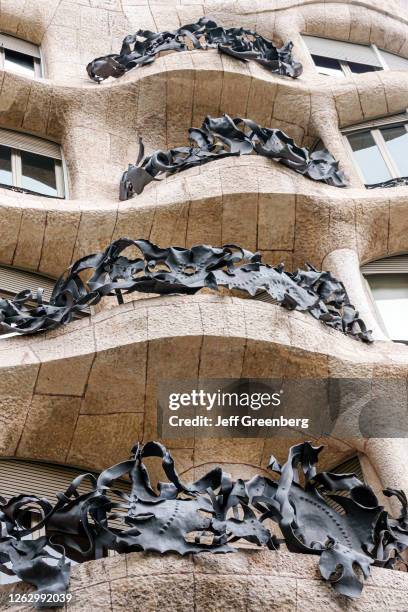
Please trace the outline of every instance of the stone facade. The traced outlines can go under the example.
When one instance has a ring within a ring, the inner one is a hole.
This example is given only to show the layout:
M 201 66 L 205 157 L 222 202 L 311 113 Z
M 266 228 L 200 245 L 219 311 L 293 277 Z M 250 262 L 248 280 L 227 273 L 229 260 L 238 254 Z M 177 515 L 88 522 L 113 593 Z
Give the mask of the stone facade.
M 408 347 L 392 343 L 381 331 L 359 273 L 361 263 L 408 250 L 408 186 L 368 192 L 361 183 L 342 139 L 340 128 L 408 108 L 408 72 L 382 71 L 333 80 L 317 74 L 300 33 L 375 45 L 408 58 L 408 13 L 397 0 L 336 1 L 276 0 L 1 0 L 0 30 L 41 45 L 46 78 L 34 80 L 5 71 L 1 72 L 0 125 L 61 142 L 68 173 L 70 198 L 64 201 L 0 190 L 0 262 L 57 277 L 72 262 L 122 236 L 147 238 L 162 246 L 235 243 L 262 253 L 267 264 L 284 261 L 289 270 L 308 261 L 333 272 L 345 284 L 352 301 L 374 333 L 376 342 L 368 347 L 302 314 L 247 299 L 211 294 L 167 297 L 141 296 L 118 307 L 109 300 L 91 317 L 34 338 L 11 338 L 0 342 L 0 456 L 44 460 L 98 470 L 126 458 L 135 439 L 156 439 L 156 384 L 160 379 L 175 380 L 187 375 L 205 377 L 389 377 L 408 378 Z M 249 552 L 223 557 L 176 559 L 132 556 L 88 563 L 74 570 L 72 579 L 75 601 L 68 609 L 127 610 L 207 610 L 299 610 L 318 605 L 322 609 L 405 610 L 408 582 L 406 575 L 375 569 L 359 603 L 347 604 L 316 579 L 316 558 Z M 200 125 L 205 115 L 219 116 L 223 113 L 251 118 L 266 126 L 282 129 L 303 146 L 320 139 L 339 161 L 352 186 L 344 190 L 314 182 L 259 156 L 220 160 L 149 185 L 140 196 L 126 202 L 117 201 L 121 172 L 136 158 L 138 137 L 142 135 L 147 151 L 186 144 L 188 127 Z M 296 81 L 271 74 L 259 66 L 219 55 L 215 50 L 164 55 L 153 64 L 97 86 L 87 79 L 85 65 L 97 56 L 119 51 L 124 36 L 138 29 L 167 30 L 196 20 L 205 14 L 225 26 L 245 26 L 279 42 L 294 41 L 294 56 L 304 64 L 304 73 Z M 271 451 L 283 460 L 290 442 L 263 440 L 199 440 L 167 441 L 183 477 L 193 479 L 220 462 L 235 475 L 248 476 L 265 468 Z M 354 440 L 344 437 L 327 439 L 326 468 L 358 452 L 366 477 L 378 494 L 385 485 L 408 490 L 408 446 L 404 440 Z
M 313 609 L 358 612 L 378 612 L 386 610 L 398 611 L 405 610 L 408 586 L 408 577 L 406 573 L 374 568 L 359 600 L 351 601 L 341 596 L 334 596 L 331 587 L 321 582 L 317 566 L 317 557 L 265 551 L 247 551 L 223 555 L 204 554 L 183 557 L 168 555 L 162 557 L 145 553 L 135 553 L 117 556 L 94 562 L 88 562 L 74 568 L 72 572 L 70 592 L 74 597 L 66 609 L 70 612 L 78 612 L 91 609 L 100 612 L 145 612 L 188 612 L 193 609 L 200 611 L 256 612 L 271 610 L 290 612 Z M 5 603 L 1 610 L 29 612 L 30 608 L 24 605 L 10 606 Z M 4 596 L 13 591 L 12 587 L 2 587 L 0 594 Z M 22 587 L 19 592 L 30 592 L 30 587 Z

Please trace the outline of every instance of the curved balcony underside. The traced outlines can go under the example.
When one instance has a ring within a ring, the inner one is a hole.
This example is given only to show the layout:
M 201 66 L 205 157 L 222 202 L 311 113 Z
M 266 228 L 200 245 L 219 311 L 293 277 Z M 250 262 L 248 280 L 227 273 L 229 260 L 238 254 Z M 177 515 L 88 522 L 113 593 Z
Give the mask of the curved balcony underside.
M 324 259 L 333 249 L 354 249 L 362 263 L 382 257 L 408 251 L 408 187 L 398 187 L 377 191 L 343 190 L 313 182 L 272 161 L 253 156 L 220 160 L 199 168 L 191 169 L 148 186 L 142 194 L 126 202 L 75 200 L 61 201 L 4 191 L 0 195 L 0 264 L 12 265 L 57 277 L 76 259 L 103 249 L 113 240 L 123 236 L 148 239 L 160 245 L 191 246 L 200 242 L 216 246 L 232 242 L 254 251 L 261 250 L 266 263 L 278 264 L 283 259 L 289 270 L 308 261 L 320 267 Z
M 156 391 L 158 381 L 192 378 L 262 378 L 382 377 L 386 364 L 388 376 L 405 376 L 408 360 L 407 347 L 379 341 L 373 346 L 366 346 L 300 313 L 286 311 L 280 307 L 251 300 L 207 295 L 151 298 L 125 304 L 55 331 L 33 338 L 11 338 L 0 343 L 0 355 L 2 388 L 0 398 L 1 414 L 0 455 L 28 457 L 89 467 L 100 468 L 126 458 L 128 450 L 137 439 L 149 440 L 156 438 Z M 237 446 L 232 441 L 198 439 L 170 441 L 170 445 L 179 450 L 186 469 L 213 460 L 215 452 L 220 461 L 242 461 L 256 465 L 265 465 L 264 446 L 259 440 L 250 439 Z

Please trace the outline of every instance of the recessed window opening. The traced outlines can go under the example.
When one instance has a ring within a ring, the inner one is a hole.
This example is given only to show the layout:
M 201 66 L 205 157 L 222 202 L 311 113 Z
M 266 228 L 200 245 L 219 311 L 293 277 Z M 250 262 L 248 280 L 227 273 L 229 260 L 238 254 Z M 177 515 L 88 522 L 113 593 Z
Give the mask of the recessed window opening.
M 374 44 L 368 45 L 364 45 L 312 36 L 307 35 L 303 35 L 303 39 L 310 53 L 316 67 L 317 72 L 323 75 L 342 78 L 356 74 L 360 74 L 382 70 L 408 70 L 408 59 L 380 49 Z
M 386 187 L 408 183 L 408 113 L 402 114 L 366 122 L 357 126 L 344 129 L 345 143 L 349 150 L 361 179 L 367 188 L 380 187 Z
M 6 70 L 20 74 L 29 77 L 34 78 L 43 76 L 42 72 L 41 55 L 39 47 L 29 42 L 6 34 L 0 33 L 0 68 Z
M 408 255 L 399 255 L 369 263 L 362 266 L 361 271 L 366 282 L 368 291 L 372 298 L 379 323 L 388 336 L 396 342 L 408 343 L 408 319 L 406 315 L 408 311 Z
M 58 144 L 29 135 L 0 128 L 0 186 L 9 188 L 24 192 L 42 195 L 57 198 L 64 198 L 66 194 L 66 183 L 61 149 Z

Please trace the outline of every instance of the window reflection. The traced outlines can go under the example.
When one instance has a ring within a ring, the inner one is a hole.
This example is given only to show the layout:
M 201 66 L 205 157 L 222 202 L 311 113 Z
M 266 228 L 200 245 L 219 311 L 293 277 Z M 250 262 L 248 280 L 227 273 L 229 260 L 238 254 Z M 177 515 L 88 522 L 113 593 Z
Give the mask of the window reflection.
M 8 49 L 4 49 L 4 68 L 27 76 L 33 77 L 35 73 L 34 62 L 34 57 L 12 50 Z
M 369 72 L 373 72 L 382 69 L 375 66 L 359 63 L 348 61 L 347 64 L 350 69 L 352 73 L 359 74 L 361 74 Z
M 354 156 L 359 166 L 364 178 L 365 184 L 373 184 L 389 180 L 391 175 L 379 150 L 370 131 L 349 135 L 349 141 L 353 151 Z
M 387 148 L 391 155 L 395 164 L 398 168 L 401 176 L 408 176 L 408 133 L 404 126 L 398 126 L 381 129 L 381 133 L 386 143 Z
M 340 63 L 338 60 L 325 57 L 317 55 L 312 55 L 313 60 L 320 74 L 331 75 L 329 76 L 345 77 Z
M 21 154 L 22 178 L 22 188 L 30 190 L 44 195 L 57 196 L 57 189 L 55 169 L 55 160 L 44 156 L 22 151 Z

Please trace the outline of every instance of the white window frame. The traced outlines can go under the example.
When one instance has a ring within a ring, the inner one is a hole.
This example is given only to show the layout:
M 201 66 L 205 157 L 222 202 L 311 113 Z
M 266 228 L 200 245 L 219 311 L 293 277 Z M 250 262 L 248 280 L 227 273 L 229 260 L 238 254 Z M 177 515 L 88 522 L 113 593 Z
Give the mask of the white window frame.
M 54 142 L 49 141 L 27 134 L 0 128 L 0 145 L 10 149 L 11 153 L 11 163 L 12 185 L 0 184 L 0 187 L 25 191 L 25 189 L 22 185 L 22 167 L 21 152 L 27 152 L 52 159 L 55 165 L 55 175 L 57 195 L 51 196 L 33 191 L 32 193 L 40 196 L 64 199 L 68 198 L 68 186 L 66 166 L 61 146 Z
M 357 46 L 371 48 L 375 55 L 380 65 L 378 66 L 364 62 L 362 64 L 377 68 L 379 70 L 383 70 L 388 71 L 393 70 L 387 61 L 387 55 L 393 55 L 407 61 L 407 65 L 406 69 L 408 72 L 408 59 L 393 53 L 378 48 L 376 44 L 372 43 L 368 45 L 362 45 L 358 43 L 347 41 L 338 40 L 339 43 L 344 43 Z M 312 52 L 308 46 L 306 41 L 307 37 L 312 35 L 303 32 L 302 37 L 301 37 L 305 47 L 311 58 L 315 67 L 317 73 L 326 75 L 315 63 L 312 56 L 315 55 L 319 55 L 328 59 L 334 59 L 339 62 L 343 75 L 347 77 L 356 74 L 352 72 L 348 64 L 348 62 L 353 60 L 344 60 L 337 58 L 331 58 L 321 53 Z M 336 42 L 336 39 L 332 39 L 326 38 L 326 40 Z M 325 37 L 313 36 L 313 38 L 320 38 L 325 39 Z M 334 76 L 333 74 L 328 76 Z
M 379 325 L 385 336 L 390 337 L 386 327 L 386 324 L 380 312 L 373 294 L 371 288 L 368 277 L 373 276 L 389 274 L 391 276 L 406 274 L 408 278 L 408 253 L 395 256 L 385 257 L 365 264 L 360 267 L 360 272 L 364 286 L 370 300 Z M 408 340 L 404 340 L 391 338 L 393 342 L 408 344 Z
M 22 39 L 6 34 L 0 33 L 0 69 L 5 71 L 5 50 L 15 51 L 33 58 L 34 78 L 41 78 L 44 76 L 43 71 L 43 67 L 42 56 L 40 47 Z
M 361 169 L 354 156 L 354 152 L 349 141 L 348 136 L 358 133 L 363 133 L 370 132 L 379 151 L 390 174 L 390 180 L 394 179 L 403 178 L 400 173 L 397 166 L 392 157 L 388 149 L 385 141 L 381 133 L 381 129 L 389 127 L 396 127 L 403 126 L 408 133 L 408 112 L 406 116 L 402 115 L 395 115 L 395 119 L 393 122 L 392 117 L 384 117 L 384 122 L 382 125 L 380 120 L 376 120 L 347 128 L 342 130 L 343 140 L 348 153 L 353 161 L 354 166 L 364 186 L 366 186 L 365 180 Z

